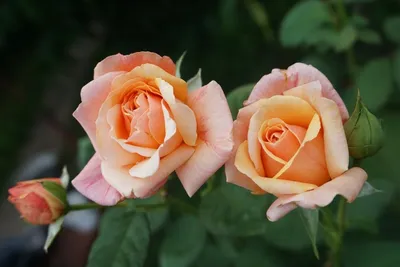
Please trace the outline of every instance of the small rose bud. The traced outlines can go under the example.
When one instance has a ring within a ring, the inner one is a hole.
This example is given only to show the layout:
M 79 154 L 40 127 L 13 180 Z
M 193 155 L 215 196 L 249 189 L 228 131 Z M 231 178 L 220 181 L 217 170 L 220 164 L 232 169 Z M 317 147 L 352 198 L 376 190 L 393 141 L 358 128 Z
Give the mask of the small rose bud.
M 358 91 L 356 106 L 350 118 L 344 126 L 350 154 L 353 158 L 358 159 L 369 157 L 375 154 L 380 150 L 383 145 L 384 133 L 381 125 L 379 120 L 369 111 L 362 101 Z
M 21 215 L 23 219 L 32 224 L 46 225 L 51 223 L 58 219 L 63 214 L 65 209 L 67 206 L 66 191 L 62 186 L 59 178 L 46 178 L 42 179 L 32 180 L 17 183 L 17 185 L 9 189 L 9 195 L 8 200 L 14 205 Z

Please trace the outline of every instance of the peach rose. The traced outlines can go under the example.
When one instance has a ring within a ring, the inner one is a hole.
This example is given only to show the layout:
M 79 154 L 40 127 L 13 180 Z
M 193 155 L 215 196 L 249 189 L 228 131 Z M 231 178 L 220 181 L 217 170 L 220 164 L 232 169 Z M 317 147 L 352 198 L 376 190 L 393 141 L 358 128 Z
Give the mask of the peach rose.
M 81 95 L 82 102 L 73 114 L 87 133 L 95 149 L 96 153 L 79 175 L 72 182 L 77 190 L 90 199 L 102 205 L 113 205 L 124 198 L 144 198 L 153 194 L 166 182 L 169 175 L 175 170 L 189 196 L 193 195 L 212 174 L 225 163 L 230 156 L 233 145 L 231 134 L 233 124 L 229 108 L 221 87 L 214 80 L 207 85 L 190 92 L 185 81 L 175 76 L 175 63 L 167 56 L 162 57 L 152 52 L 140 52 L 124 56 L 119 54 L 108 57 L 99 63 L 94 70 L 94 80 L 82 88 Z
M 267 212 L 267 217 L 272 221 L 277 220 L 298 206 L 306 208 L 314 208 L 328 205 L 338 193 L 351 202 L 356 198 L 367 177 L 366 172 L 359 168 L 348 169 L 349 155 L 343 124 L 348 118 L 348 112 L 342 100 L 327 78 L 314 67 L 300 63 L 296 63 L 285 70 L 274 69 L 271 74 L 265 75 L 255 86 L 243 108 L 239 112 L 233 128 L 234 150 L 234 156 L 226 163 L 226 171 L 227 181 L 251 190 L 255 194 L 269 193 L 278 197 Z
M 63 214 L 66 207 L 66 194 L 65 189 L 61 186 L 61 182 L 59 178 L 44 178 L 35 180 L 20 182 L 15 186 L 9 189 L 9 195 L 8 200 L 14 205 L 21 215 L 24 220 L 32 224 L 45 225 L 49 224 L 55 221 Z M 49 188 L 54 190 L 50 192 Z

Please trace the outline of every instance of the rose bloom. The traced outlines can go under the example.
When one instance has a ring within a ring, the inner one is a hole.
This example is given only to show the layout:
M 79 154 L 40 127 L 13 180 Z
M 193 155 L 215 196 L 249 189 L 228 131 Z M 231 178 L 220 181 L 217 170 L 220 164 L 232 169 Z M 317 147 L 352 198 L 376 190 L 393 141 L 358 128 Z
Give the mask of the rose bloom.
M 46 225 L 51 223 L 58 219 L 63 213 L 65 209 L 65 203 L 43 187 L 42 182 L 56 183 L 58 185 L 64 190 L 61 186 L 60 178 L 44 178 L 35 180 L 20 182 L 15 186 L 9 189 L 9 195 L 8 200 L 14 205 L 21 215 L 22 218 L 31 224 Z
M 152 195 L 166 182 L 169 175 L 175 171 L 188 195 L 192 196 L 211 175 L 225 163 L 230 156 L 233 146 L 231 134 L 233 124 L 230 111 L 222 89 L 215 81 L 189 92 L 185 81 L 175 76 L 175 63 L 167 56 L 162 57 L 152 52 L 140 52 L 124 56 L 119 54 L 108 57 L 98 63 L 94 71 L 94 79 L 81 89 L 81 103 L 73 114 L 85 130 L 94 146 L 96 153 L 79 175 L 72 182 L 76 189 L 90 199 L 102 205 L 113 205 L 125 198 L 144 198 Z
M 226 171 L 227 181 L 251 190 L 255 194 L 269 193 L 278 197 L 267 212 L 267 217 L 272 221 L 277 220 L 298 206 L 306 208 L 314 208 L 328 205 L 338 193 L 351 202 L 357 197 L 367 177 L 366 172 L 359 168 L 348 169 L 349 155 L 343 124 L 349 117 L 344 103 L 327 78 L 313 66 L 297 63 L 284 70 L 274 69 L 271 74 L 266 75 L 256 84 L 243 108 L 239 112 L 233 128 L 234 148 L 234 156 L 226 163 Z

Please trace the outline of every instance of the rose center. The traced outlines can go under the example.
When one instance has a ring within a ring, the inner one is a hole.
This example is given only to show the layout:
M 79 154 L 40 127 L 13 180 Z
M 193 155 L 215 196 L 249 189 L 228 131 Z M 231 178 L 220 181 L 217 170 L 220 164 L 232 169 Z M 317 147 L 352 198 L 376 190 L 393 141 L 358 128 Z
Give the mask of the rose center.
M 264 131 L 263 136 L 263 141 L 271 143 L 275 143 L 277 142 L 286 135 L 288 129 L 284 126 L 286 125 L 278 124 L 271 127 L 267 127 Z

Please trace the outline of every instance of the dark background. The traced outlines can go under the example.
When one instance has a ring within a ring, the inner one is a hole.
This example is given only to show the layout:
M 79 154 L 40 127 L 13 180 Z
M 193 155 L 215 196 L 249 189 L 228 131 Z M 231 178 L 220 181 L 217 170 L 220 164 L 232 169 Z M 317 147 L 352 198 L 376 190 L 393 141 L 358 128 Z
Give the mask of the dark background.
M 202 67 L 203 81 L 217 80 L 227 94 L 240 85 L 256 82 L 273 68 L 284 68 L 299 61 L 313 64 L 326 74 L 352 110 L 355 89 L 359 87 L 367 105 L 381 119 L 386 132 L 385 147 L 379 154 L 364 163 L 372 182 L 387 189 L 386 196 L 358 207 L 359 226 L 352 235 L 365 238 L 364 230 L 373 240 L 394 242 L 400 247 L 400 207 L 398 194 L 400 187 L 399 157 L 400 138 L 400 0 L 348 0 L 314 1 L 323 3 L 327 10 L 308 8 L 289 17 L 305 1 L 285 0 L 224 0 L 186 1 L 159 0 L 137 1 L 3 0 L 0 5 L 0 187 L 2 200 L 6 199 L 6 189 L 18 180 L 52 175 L 56 177 L 62 164 L 72 165 L 72 174 L 76 174 L 76 145 L 78 138 L 85 134 L 71 115 L 79 102 L 79 93 L 82 86 L 91 80 L 94 66 L 106 56 L 117 53 L 127 54 L 138 51 L 151 51 L 170 56 L 175 62 L 183 52 L 188 51 L 182 67 L 184 79 L 190 78 Z M 20 234 L 26 225 L 19 221 L 13 209 L 6 203 L 0 210 L 0 236 L 8 237 Z

